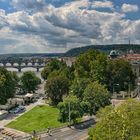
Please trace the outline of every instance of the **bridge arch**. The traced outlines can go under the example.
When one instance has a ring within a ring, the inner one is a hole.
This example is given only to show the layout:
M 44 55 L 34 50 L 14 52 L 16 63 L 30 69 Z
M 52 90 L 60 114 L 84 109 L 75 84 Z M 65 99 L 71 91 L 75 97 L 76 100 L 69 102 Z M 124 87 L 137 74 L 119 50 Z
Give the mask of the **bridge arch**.
M 25 63 L 21 63 L 21 66 L 26 66 L 26 64 Z
M 32 64 L 33 63 L 29 62 L 28 61 L 27 66 L 32 66 Z
M 11 67 L 7 68 L 9 67 L 5 68 L 9 71 L 19 72 L 17 71 L 19 71 L 18 68 Z
M 13 63 L 13 66 L 19 66 L 19 64 L 17 63 Z
M 23 72 L 30 71 L 36 72 L 38 70 L 36 68 L 31 66 L 32 67 L 25 67 L 21 68 L 22 73 Z
M 36 62 L 34 65 L 37 66 L 40 64 Z
M 12 64 L 10 63 L 6 63 L 5 66 L 12 66 Z

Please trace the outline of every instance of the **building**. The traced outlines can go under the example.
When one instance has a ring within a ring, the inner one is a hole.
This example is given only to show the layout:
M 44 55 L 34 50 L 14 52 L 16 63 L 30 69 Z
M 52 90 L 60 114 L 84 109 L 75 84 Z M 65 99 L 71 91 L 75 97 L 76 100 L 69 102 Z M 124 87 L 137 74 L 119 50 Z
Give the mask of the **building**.
M 119 56 L 119 52 L 116 50 L 111 50 L 109 56 L 110 59 L 114 59 L 118 57 Z
M 131 53 L 124 55 L 120 58 L 122 58 L 130 62 L 130 63 L 132 67 L 132 69 L 137 78 L 139 78 L 140 76 L 140 54 L 132 53 L 132 51 L 130 51 Z
M 62 61 L 66 63 L 66 65 L 71 67 L 74 63 L 76 61 L 76 57 L 63 57 L 57 60 Z
M 9 99 L 8 100 L 8 104 L 10 104 L 11 106 L 11 104 L 15 106 L 16 105 L 24 105 L 25 103 L 26 102 L 22 99 L 18 98 L 11 98 Z
M 130 61 L 130 65 L 131 63 L 133 73 L 136 75 L 137 81 L 136 79 L 137 86 L 135 90 L 134 89 L 134 94 L 137 95 L 137 93 L 139 97 L 140 95 L 140 54 L 134 53 L 131 49 L 128 54 L 122 56 L 122 58 L 128 61 L 129 63 Z

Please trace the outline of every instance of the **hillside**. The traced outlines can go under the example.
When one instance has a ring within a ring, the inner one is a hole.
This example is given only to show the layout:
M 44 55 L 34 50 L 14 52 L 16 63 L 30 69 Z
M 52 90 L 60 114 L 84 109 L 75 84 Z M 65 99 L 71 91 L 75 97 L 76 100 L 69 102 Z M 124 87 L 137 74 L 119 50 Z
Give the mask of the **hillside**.
M 94 49 L 102 51 L 108 53 L 112 50 L 115 49 L 121 52 L 121 53 L 125 53 L 130 50 L 132 49 L 134 52 L 140 53 L 140 45 L 134 44 L 128 45 L 130 44 L 114 44 L 110 45 L 93 45 L 82 47 L 72 49 L 68 51 L 63 55 L 69 57 L 80 55 L 79 54 L 83 53 L 89 49 Z
M 110 45 L 93 45 L 87 46 L 76 48 L 70 50 L 65 53 L 49 53 L 51 54 L 43 53 L 31 53 L 15 54 L 2 54 L 0 55 L 0 59 L 6 59 L 17 58 L 15 59 L 22 58 L 27 58 L 32 57 L 30 58 L 38 57 L 36 58 L 43 57 L 73 57 L 85 52 L 89 49 L 94 49 L 102 51 L 106 53 L 108 53 L 112 50 L 115 49 L 119 51 L 121 52 L 119 53 L 125 53 L 130 50 L 132 49 L 135 52 L 140 53 L 140 45 L 136 45 L 132 44 L 131 45 L 125 44 L 114 44 Z

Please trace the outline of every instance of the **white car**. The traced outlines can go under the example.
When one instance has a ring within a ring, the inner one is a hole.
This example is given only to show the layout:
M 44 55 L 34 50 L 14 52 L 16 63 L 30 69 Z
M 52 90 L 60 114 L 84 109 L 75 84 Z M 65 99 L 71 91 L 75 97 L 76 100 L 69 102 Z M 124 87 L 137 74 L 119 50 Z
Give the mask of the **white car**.
M 20 112 L 20 109 L 19 108 L 15 108 L 9 111 L 9 113 L 11 113 L 15 114 Z

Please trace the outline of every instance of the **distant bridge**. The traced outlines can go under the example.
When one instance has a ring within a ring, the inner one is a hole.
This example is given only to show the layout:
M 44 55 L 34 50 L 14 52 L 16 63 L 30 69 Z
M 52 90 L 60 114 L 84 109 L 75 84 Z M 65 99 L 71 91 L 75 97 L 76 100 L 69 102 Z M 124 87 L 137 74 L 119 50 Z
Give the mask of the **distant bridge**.
M 14 68 L 18 70 L 18 72 L 21 72 L 23 68 L 31 68 L 31 67 L 36 69 L 37 72 L 39 72 L 39 69 L 45 67 L 46 63 L 42 62 L 44 63 L 20 63 L 22 64 L 14 63 L 10 64 L 12 63 L 0 63 L 0 67 L 9 68 Z
M 0 60 L 0 67 L 9 68 L 15 68 L 20 72 L 21 72 L 23 68 L 31 68 L 31 67 L 36 69 L 37 73 L 38 72 L 40 71 L 38 70 L 44 67 L 45 67 L 46 64 L 54 58 L 47 58 L 45 59 L 41 59 L 29 60 L 31 59 L 27 60 L 29 59 L 21 60 L 12 61 L 8 60 L 10 61 L 6 60 Z M 66 63 L 68 65 L 66 66 L 70 66 L 75 62 L 75 58 L 68 57 L 64 57 L 62 58 L 56 58 L 60 61 L 62 61 Z

